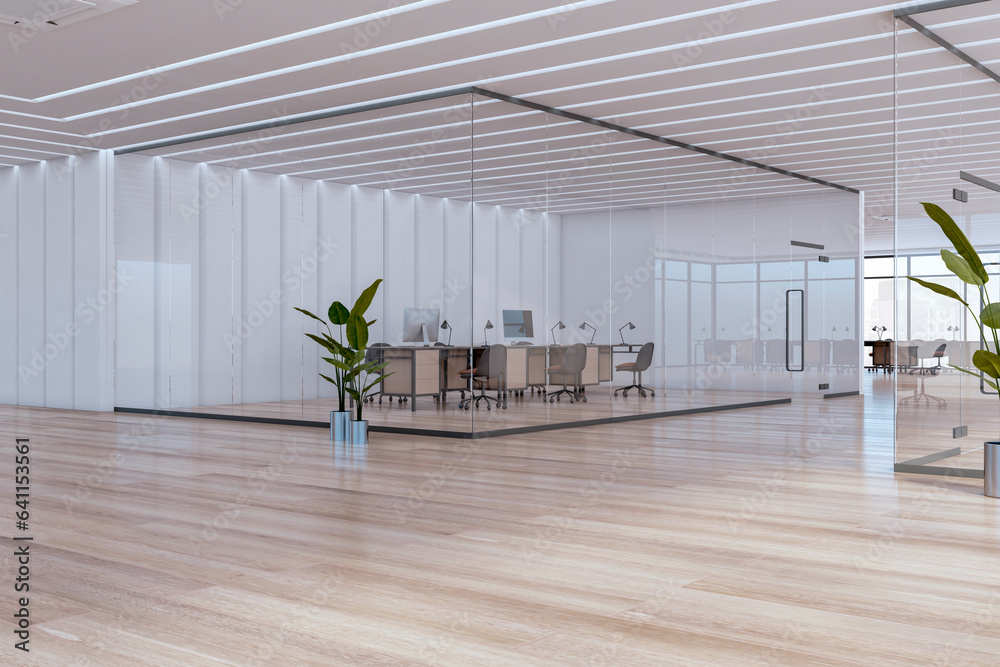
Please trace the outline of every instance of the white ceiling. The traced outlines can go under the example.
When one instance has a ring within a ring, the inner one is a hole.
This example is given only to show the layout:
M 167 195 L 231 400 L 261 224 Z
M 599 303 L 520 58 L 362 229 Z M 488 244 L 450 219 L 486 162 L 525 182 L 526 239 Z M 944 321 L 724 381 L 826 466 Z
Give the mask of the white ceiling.
M 34 33 L 23 26 L 0 26 L 4 67 L 0 68 L 0 166 L 21 164 L 97 148 L 120 148 L 297 115 L 472 85 L 595 117 L 863 190 L 868 203 L 867 233 L 874 247 L 891 240 L 891 224 L 878 219 L 892 214 L 894 25 L 891 9 L 916 4 L 870 0 L 781 0 L 654 2 L 647 0 L 507 0 L 501 4 L 471 0 L 384 0 L 264 2 L 260 0 L 142 0 L 138 3 L 75 25 Z M 960 168 L 1000 181 L 1000 87 L 910 29 L 899 30 L 901 100 L 899 135 L 904 185 L 913 199 L 949 197 Z M 1000 1 L 918 15 L 917 19 L 986 64 L 1000 68 Z M 945 130 L 962 122 L 961 140 L 950 140 L 931 159 L 915 163 Z M 298 152 L 289 159 L 268 161 L 267 168 L 290 174 L 304 170 L 272 165 L 323 156 Z M 522 114 L 508 130 L 533 123 Z M 706 160 L 688 156 L 689 170 Z

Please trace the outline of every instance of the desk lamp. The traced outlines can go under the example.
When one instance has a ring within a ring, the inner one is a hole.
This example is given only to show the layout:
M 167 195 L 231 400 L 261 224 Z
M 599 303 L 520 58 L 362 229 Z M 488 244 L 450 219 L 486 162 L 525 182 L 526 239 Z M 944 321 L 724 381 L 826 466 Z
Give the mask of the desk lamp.
M 561 330 L 566 328 L 564 324 L 560 321 L 549 330 L 552 334 L 553 340 L 553 344 L 556 345 L 557 343 L 555 337 L 554 331 L 557 327 Z
M 623 328 L 628 327 L 630 331 L 636 328 L 632 322 L 628 322 L 619 329 L 620 337 L 621 335 L 622 344 L 625 345 L 623 334 Z
M 484 346 L 488 346 L 487 331 L 492 329 L 495 327 L 489 319 L 484 328 Z
M 591 325 L 585 321 L 579 326 L 580 329 L 585 331 L 588 326 L 593 330 L 592 338 L 589 344 L 593 344 L 594 340 L 596 336 L 596 328 Z
M 439 327 L 443 330 L 449 330 L 448 346 L 450 347 L 451 345 L 453 329 L 446 319 Z

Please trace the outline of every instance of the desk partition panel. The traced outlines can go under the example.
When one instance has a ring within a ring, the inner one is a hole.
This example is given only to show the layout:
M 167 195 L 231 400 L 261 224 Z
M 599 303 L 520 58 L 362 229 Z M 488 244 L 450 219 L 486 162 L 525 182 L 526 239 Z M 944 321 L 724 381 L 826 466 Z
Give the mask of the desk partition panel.
M 362 408 L 374 431 L 478 437 L 786 402 L 796 395 L 858 390 L 859 195 L 544 107 L 476 89 L 289 122 L 116 156 L 117 262 L 138 277 L 118 303 L 117 405 L 122 408 L 322 426 L 339 403 L 326 353 L 305 335 L 327 329 L 294 309 L 306 309 L 324 318 L 333 300 L 350 306 L 374 280 L 383 279 L 369 310 L 371 355 L 386 362 L 385 379 Z M 804 294 L 792 363 L 785 364 L 787 292 Z

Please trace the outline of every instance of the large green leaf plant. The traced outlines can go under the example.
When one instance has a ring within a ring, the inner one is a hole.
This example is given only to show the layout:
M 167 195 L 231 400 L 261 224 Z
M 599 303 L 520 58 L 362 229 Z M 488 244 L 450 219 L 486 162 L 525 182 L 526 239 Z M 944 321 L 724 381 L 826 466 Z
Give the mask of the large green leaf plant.
M 972 361 L 978 371 L 950 364 L 953 369 L 978 377 L 982 372 L 984 381 L 995 390 L 1000 391 L 1000 357 L 1000 303 L 990 302 L 985 285 L 989 280 L 989 276 L 979 255 L 955 221 L 940 207 L 931 203 L 922 203 L 926 213 L 943 231 L 954 247 L 955 253 L 945 249 L 941 249 L 941 257 L 949 271 L 965 283 L 976 287 L 985 306 L 978 315 L 969 304 L 956 291 L 942 285 L 907 275 L 908 279 L 936 293 L 959 302 L 969 311 L 978 326 L 984 346 L 975 352 Z
M 320 377 L 337 387 L 339 410 L 345 411 L 347 395 L 355 402 L 357 420 L 362 420 L 364 399 L 368 392 L 392 374 L 381 373 L 388 364 L 375 360 L 366 361 L 369 338 L 369 329 L 377 320 L 366 321 L 366 314 L 383 279 L 378 279 L 363 291 L 350 310 L 340 301 L 333 302 L 328 310 L 329 322 L 309 311 L 301 308 L 294 308 L 307 316 L 322 323 L 327 329 L 318 335 L 309 333 L 305 335 L 331 354 L 321 358 L 333 367 L 334 378 L 319 372 Z M 338 337 L 334 337 L 331 326 L 338 327 Z

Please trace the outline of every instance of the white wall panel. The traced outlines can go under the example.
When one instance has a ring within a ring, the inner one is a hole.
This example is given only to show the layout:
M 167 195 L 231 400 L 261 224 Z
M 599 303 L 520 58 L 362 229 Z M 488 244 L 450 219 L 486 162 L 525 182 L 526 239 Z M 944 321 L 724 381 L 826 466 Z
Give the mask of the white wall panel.
M 490 342 L 504 342 L 503 330 L 502 310 L 507 309 L 521 310 L 520 296 L 522 276 L 521 247 L 521 214 L 517 209 L 497 208 L 496 213 L 497 234 L 495 255 L 496 259 L 496 272 L 494 280 L 496 299 L 494 313 L 490 316 L 496 328 L 490 338 Z
M 495 329 L 484 339 L 484 328 L 488 320 L 495 320 L 497 311 L 496 281 L 497 277 L 497 207 L 480 204 L 473 204 L 472 240 L 473 244 L 473 263 L 472 267 L 473 281 L 472 337 L 473 343 L 481 345 L 486 340 L 493 343 L 498 341 L 498 334 L 502 340 L 502 334 Z M 498 322 L 493 321 L 494 328 L 498 326 Z
M 438 308 L 443 311 L 443 301 L 445 285 L 444 208 L 445 200 L 436 197 L 416 196 L 414 261 L 415 265 L 414 306 Z
M 106 289 L 101 302 L 98 287 L 106 284 L 109 274 L 108 197 L 111 189 L 106 176 L 110 154 L 97 152 L 0 171 L 0 306 L 10 314 L 0 325 L 0 402 L 53 408 L 107 410 L 113 406 L 113 372 L 108 320 L 114 316 L 114 293 Z
M 233 356 L 237 343 L 233 329 L 233 294 L 235 273 L 233 263 L 233 229 L 240 224 L 240 210 L 232 169 L 202 165 L 200 173 L 200 190 L 203 197 L 200 209 L 199 238 L 199 290 L 197 294 L 199 330 L 198 334 L 199 364 L 196 370 L 201 405 L 227 404 L 233 400 Z
M 169 249 L 166 267 L 169 278 L 169 374 L 170 407 L 186 407 L 200 404 L 197 370 L 200 366 L 200 348 L 198 295 L 200 291 L 200 224 L 201 212 L 206 206 L 206 195 L 202 189 L 199 164 L 171 161 L 169 171 L 168 209 Z
M 416 270 L 415 196 L 409 194 L 386 191 L 384 195 L 385 209 L 384 282 L 381 288 L 383 296 L 385 335 L 388 342 L 402 341 L 404 320 L 403 309 L 426 306 L 416 301 Z
M 318 201 L 317 244 L 319 258 L 317 296 L 313 312 L 326 319 L 329 305 L 336 300 L 346 301 L 352 293 L 352 258 L 353 236 L 352 209 L 352 186 L 321 181 L 318 185 Z M 337 393 L 334 386 L 316 376 L 319 398 L 335 398 Z M 318 324 L 307 324 L 305 329 L 317 334 L 326 330 Z M 323 355 L 316 345 L 313 353 L 318 361 Z M 328 366 L 325 362 L 317 361 L 317 369 Z M 332 377 L 331 373 L 322 370 L 324 374 Z
M 45 322 L 46 388 L 45 405 L 74 405 L 74 345 L 77 329 L 74 313 L 74 181 L 71 165 L 72 157 L 47 163 L 45 174 Z
M 3 287 L 0 291 L 0 312 L 10 314 L 18 312 L 19 291 L 18 234 L 18 179 L 19 171 L 16 167 L 0 168 L 0 283 Z M 5 316 L 0 319 L 0 404 L 18 404 L 19 371 L 18 340 L 18 317 Z
M 450 199 L 444 201 L 444 237 L 443 241 L 444 253 L 443 261 L 445 280 L 444 306 L 442 312 L 442 320 L 447 320 L 454 329 L 452 343 L 458 345 L 469 345 L 472 341 L 472 312 L 473 308 L 472 279 L 472 241 L 471 226 L 472 206 L 467 202 Z
M 116 406 L 148 409 L 155 407 L 156 294 L 155 247 L 156 210 L 152 207 L 156 190 L 154 159 L 142 156 L 126 155 L 116 158 L 117 182 L 115 233 L 118 273 L 124 283 L 118 295 L 116 385 Z M 79 237 L 81 251 L 77 268 L 82 270 L 85 264 L 94 263 L 97 238 L 96 221 L 78 217 L 81 227 Z M 81 311 L 81 341 L 92 330 L 97 319 L 97 309 L 90 305 Z M 99 288 L 95 281 L 86 285 L 86 291 L 94 295 Z M 88 191 L 82 187 L 77 189 L 81 197 Z M 77 282 L 83 286 L 82 275 Z M 78 354 L 78 362 L 84 361 Z
M 44 193 L 46 165 L 42 162 L 19 167 L 20 176 L 18 187 L 18 269 L 19 273 L 17 318 L 18 326 L 18 354 L 20 367 L 19 404 L 31 406 L 45 406 L 45 370 L 48 362 L 45 346 L 45 200 Z
M 281 192 L 281 260 L 279 289 L 280 295 L 276 316 L 279 320 L 281 341 L 280 350 L 281 400 L 286 401 L 303 399 L 303 325 L 302 316 L 292 308 L 304 305 L 301 273 L 304 259 L 304 213 L 305 181 L 282 176 L 280 180 Z
M 377 279 L 385 277 L 384 264 L 383 191 L 362 187 L 353 187 L 353 244 L 351 265 L 353 269 L 353 277 L 351 294 L 355 296 Z M 371 342 L 386 340 L 386 336 L 391 334 L 385 329 L 384 286 L 368 312 L 371 319 L 377 319 L 370 332 Z
M 301 378 L 302 396 L 305 401 L 319 398 L 317 383 L 320 358 L 316 345 L 305 338 L 306 318 L 291 308 L 295 305 L 316 311 L 324 311 L 317 304 L 319 269 L 324 250 L 317 242 L 318 236 L 318 182 L 304 179 L 291 179 L 302 181 L 302 221 L 303 257 L 297 273 L 301 281 L 300 300 L 297 304 L 286 302 L 284 306 L 288 318 L 296 325 L 302 353 Z
M 281 331 L 276 300 L 280 300 L 281 259 L 280 176 L 243 171 L 243 227 L 242 250 L 243 254 L 241 327 L 247 334 L 242 341 L 242 396 L 245 403 L 281 400 Z

